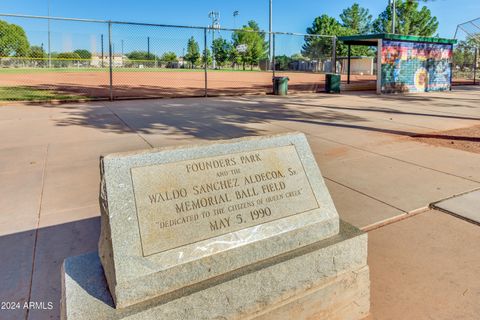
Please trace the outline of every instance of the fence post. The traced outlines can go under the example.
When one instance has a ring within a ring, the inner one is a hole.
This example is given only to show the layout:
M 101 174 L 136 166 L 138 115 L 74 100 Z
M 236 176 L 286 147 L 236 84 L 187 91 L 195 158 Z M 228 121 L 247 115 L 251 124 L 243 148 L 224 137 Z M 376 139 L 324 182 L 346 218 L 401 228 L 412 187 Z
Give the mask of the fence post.
M 108 24 L 108 33 L 109 53 L 109 77 L 110 85 L 109 83 L 110 95 L 110 101 L 113 101 L 113 75 L 112 56 L 112 47 L 111 28 L 111 21 L 109 21 Z M 103 58 L 102 56 L 102 60 L 103 62 Z
M 347 69 L 347 84 L 350 84 L 350 79 L 351 63 L 351 46 L 349 43 L 348 48 L 348 52 Z
M 478 53 L 478 47 L 475 47 L 474 63 L 473 68 L 473 83 L 475 86 L 476 82 L 476 73 L 477 69 Z
M 207 60 L 207 28 L 204 28 L 204 51 L 203 55 L 204 65 L 204 78 L 205 82 L 204 95 L 206 98 L 208 95 L 208 84 L 207 65 L 208 61 Z
M 336 37 L 335 35 L 332 39 L 332 73 L 337 73 L 336 66 Z
M 272 71 L 272 82 L 275 75 L 276 68 L 275 53 L 275 44 L 276 40 L 275 33 L 272 33 L 271 37 L 272 39 L 272 51 L 271 59 L 272 67 L 271 65 Z

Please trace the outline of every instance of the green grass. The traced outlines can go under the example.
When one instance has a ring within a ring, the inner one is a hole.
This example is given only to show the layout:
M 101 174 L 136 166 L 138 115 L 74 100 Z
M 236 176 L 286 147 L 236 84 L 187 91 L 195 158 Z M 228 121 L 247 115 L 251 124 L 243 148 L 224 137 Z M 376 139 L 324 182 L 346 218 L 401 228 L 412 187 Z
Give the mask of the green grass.
M 91 72 L 108 73 L 110 68 L 41 68 L 0 68 L 0 74 L 20 74 L 43 73 L 51 72 L 60 73 L 83 72 Z M 195 69 L 155 68 L 113 68 L 113 72 L 204 72 L 204 69 L 199 68 Z M 252 70 L 248 68 L 246 70 L 226 68 L 227 69 L 217 69 L 219 70 L 208 69 L 208 72 L 269 72 L 256 69 Z
M 37 89 L 33 88 L 25 87 L 0 87 L 0 101 L 38 101 L 61 100 L 76 100 L 85 99 L 85 97 L 67 94 L 50 90 Z

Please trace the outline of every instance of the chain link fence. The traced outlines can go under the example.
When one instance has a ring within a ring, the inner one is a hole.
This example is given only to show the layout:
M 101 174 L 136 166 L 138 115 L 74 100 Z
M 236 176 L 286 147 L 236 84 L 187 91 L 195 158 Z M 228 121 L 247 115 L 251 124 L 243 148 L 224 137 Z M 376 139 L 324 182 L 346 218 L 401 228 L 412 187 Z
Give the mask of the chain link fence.
M 333 70 L 334 37 L 284 33 L 272 33 L 272 53 L 270 54 L 269 33 L 258 30 L 257 25 L 248 25 L 242 29 L 229 29 L 137 23 L 35 16 L 0 14 L 0 100 L 47 100 L 110 99 L 205 96 L 248 94 L 267 94 L 272 92 L 272 76 L 289 76 L 291 91 L 321 91 L 324 87 L 324 73 Z
M 478 72 L 479 66 L 479 49 L 476 47 L 471 47 L 461 43 L 454 47 L 453 61 L 452 68 L 452 80 L 453 84 L 459 85 L 470 84 L 479 84 L 480 82 L 478 78 L 479 76 Z
M 452 79 L 453 84 L 479 84 L 480 82 L 478 78 L 480 46 L 480 18 L 477 18 L 458 25 L 456 29 L 455 37 L 458 41 L 454 48 L 453 54 Z

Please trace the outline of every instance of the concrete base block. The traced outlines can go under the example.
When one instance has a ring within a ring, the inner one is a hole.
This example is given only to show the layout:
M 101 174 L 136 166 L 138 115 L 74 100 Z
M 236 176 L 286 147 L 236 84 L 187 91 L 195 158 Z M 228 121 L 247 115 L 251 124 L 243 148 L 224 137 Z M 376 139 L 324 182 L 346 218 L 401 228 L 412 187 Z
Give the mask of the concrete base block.
M 95 319 L 165 319 L 173 320 L 206 319 L 253 319 L 257 320 L 280 319 L 361 319 L 368 315 L 370 304 L 370 291 L 369 272 L 367 264 L 367 235 L 352 226 L 342 222 L 340 226 L 340 233 L 335 236 L 258 263 L 168 294 L 159 299 L 149 300 L 131 307 L 115 309 L 112 298 L 109 292 L 100 261 L 96 252 L 81 256 L 65 259 L 62 272 L 62 319 L 74 320 Z

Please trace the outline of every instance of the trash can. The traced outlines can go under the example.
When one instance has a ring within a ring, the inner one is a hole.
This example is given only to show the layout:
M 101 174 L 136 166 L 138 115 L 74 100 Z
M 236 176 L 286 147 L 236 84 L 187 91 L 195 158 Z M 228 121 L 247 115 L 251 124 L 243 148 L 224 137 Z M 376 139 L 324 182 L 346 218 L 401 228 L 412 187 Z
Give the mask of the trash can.
M 288 91 L 288 84 L 289 78 L 287 77 L 274 77 L 273 80 L 273 89 L 274 95 L 287 95 Z
M 340 87 L 341 79 L 339 74 L 328 73 L 327 75 L 326 73 L 326 78 L 325 89 L 327 93 L 340 93 Z

